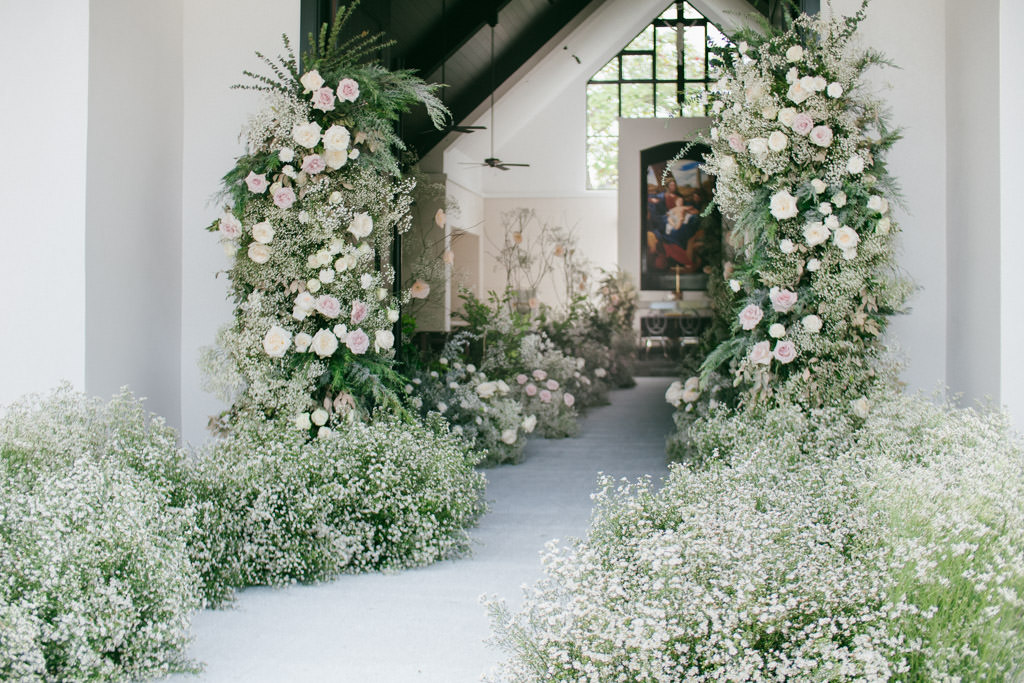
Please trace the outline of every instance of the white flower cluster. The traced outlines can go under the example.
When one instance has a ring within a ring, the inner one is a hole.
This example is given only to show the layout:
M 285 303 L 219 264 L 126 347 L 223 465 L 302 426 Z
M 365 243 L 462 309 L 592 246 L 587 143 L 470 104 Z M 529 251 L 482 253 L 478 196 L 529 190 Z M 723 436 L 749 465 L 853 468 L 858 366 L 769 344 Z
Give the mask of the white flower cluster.
M 827 405 L 835 391 L 831 384 L 839 381 L 850 389 L 840 399 L 844 404 L 868 392 L 874 381 L 872 362 L 881 349 L 879 339 L 889 315 L 901 308 L 909 286 L 895 275 L 894 240 L 896 228 L 889 211 L 893 184 L 885 169 L 884 154 L 895 138 L 888 132 L 880 103 L 866 93 L 863 71 L 882 60 L 874 53 L 856 53 L 850 42 L 857 19 L 799 16 L 790 30 L 750 43 L 727 58 L 727 67 L 712 96 L 715 117 L 707 168 L 717 176 L 715 202 L 735 224 L 728 238 L 736 253 L 727 270 L 733 309 L 727 312 L 735 338 L 742 338 L 745 344 L 723 339 L 722 354 L 715 355 L 716 368 L 731 371 L 747 402 L 787 398 L 814 406 Z M 845 368 L 837 374 L 826 374 L 837 366 Z
M 352 131 L 329 116 L 336 97 L 348 103 L 358 99 L 359 87 L 353 79 L 342 79 L 335 91 L 325 87 L 317 71 L 309 71 L 300 82 L 311 95 L 312 105 L 296 96 L 275 95 L 268 109 L 252 121 L 248 138 L 250 154 L 239 161 L 235 179 L 228 181 L 227 191 L 235 202 L 215 224 L 228 253 L 236 256 L 230 275 L 236 300 L 250 303 L 254 295 L 262 298 L 262 315 L 255 316 L 239 307 L 234 334 L 225 336 L 224 341 L 247 344 L 226 349 L 244 379 L 239 408 L 258 406 L 274 412 L 283 407 L 258 385 L 276 372 L 294 380 L 296 389 L 308 392 L 306 403 L 288 407 L 295 424 L 326 434 L 352 411 L 343 410 L 354 391 L 336 382 L 309 381 L 309 368 L 340 379 L 347 365 L 393 356 L 400 301 L 392 295 L 393 269 L 388 263 L 393 230 L 403 231 L 408 227 L 412 182 L 383 176 L 371 168 L 347 163 L 361 156 L 361 148 L 371 155 L 366 134 Z M 312 418 L 318 409 L 329 412 L 329 421 L 319 425 Z M 261 407 L 252 392 L 258 392 L 271 401 Z M 363 410 L 359 395 L 354 402 Z
M 893 394 L 874 397 L 877 407 L 859 430 L 840 409 L 809 412 L 793 407 L 711 418 L 694 437 L 710 458 L 713 446 L 728 465 L 715 459 L 707 469 L 675 465 L 664 488 L 656 492 L 647 481 L 617 488 L 607 479 L 598 495 L 594 523 L 585 541 L 548 550 L 545 579 L 527 591 L 524 608 L 514 615 L 501 601 L 490 602 L 496 641 L 513 655 L 494 676 L 500 681 L 764 681 L 1011 680 L 1024 667 L 1024 562 L 1024 451 L 999 417 L 980 415 Z
M 45 398 L 31 397 L 8 407 L 0 428 L 0 679 L 18 681 L 136 680 L 163 676 L 183 664 L 182 652 L 189 639 L 191 614 L 201 603 L 198 578 L 185 543 L 196 527 L 188 512 L 170 506 L 158 472 L 171 469 L 179 459 L 176 435 L 160 421 L 150 421 L 137 401 L 124 391 L 108 404 L 84 398 L 65 386 Z
M 413 407 L 425 415 L 432 412 L 441 415 L 451 426 L 452 433 L 462 437 L 467 443 L 485 453 L 484 464 L 516 463 L 521 458 L 527 434 L 533 431 L 537 419 L 531 415 L 524 416 L 521 405 L 511 394 L 512 390 L 508 383 L 500 379 L 492 380 L 470 363 L 464 363 L 453 354 L 440 357 L 437 366 L 441 369 L 421 372 L 406 389 Z

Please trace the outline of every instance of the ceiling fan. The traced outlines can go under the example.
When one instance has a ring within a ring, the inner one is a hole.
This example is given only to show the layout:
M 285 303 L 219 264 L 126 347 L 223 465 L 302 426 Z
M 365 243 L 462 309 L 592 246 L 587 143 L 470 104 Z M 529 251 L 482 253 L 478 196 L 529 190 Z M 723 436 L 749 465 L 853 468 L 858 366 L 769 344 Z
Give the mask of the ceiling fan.
M 482 163 L 468 162 L 463 162 L 463 165 L 469 165 L 485 167 L 506 171 L 513 167 L 530 167 L 528 163 L 515 163 L 503 161 L 495 156 L 494 149 L 495 81 L 495 28 L 497 21 L 496 14 L 490 21 L 490 36 L 491 46 L 490 69 L 491 82 L 490 105 L 490 156 L 484 159 Z

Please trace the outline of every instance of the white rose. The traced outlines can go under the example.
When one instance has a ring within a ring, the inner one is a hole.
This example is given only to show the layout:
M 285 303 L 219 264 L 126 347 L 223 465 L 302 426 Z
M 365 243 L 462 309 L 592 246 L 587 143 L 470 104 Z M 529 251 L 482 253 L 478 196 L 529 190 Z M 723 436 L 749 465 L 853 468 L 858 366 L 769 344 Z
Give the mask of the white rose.
M 820 269 L 821 263 L 819 259 L 813 258 L 807 261 L 806 268 L 809 272 L 815 272 Z
M 338 338 L 340 344 L 346 341 L 348 332 L 346 324 L 340 323 L 335 325 L 332 330 L 334 335 Z
M 865 397 L 861 397 L 851 402 L 851 408 L 856 416 L 862 419 L 866 419 L 869 415 L 871 408 L 871 402 Z
M 768 334 L 775 339 L 779 339 L 785 336 L 786 332 L 785 326 L 780 323 L 773 323 L 769 328 Z
M 679 380 L 672 382 L 666 391 L 665 396 L 666 402 L 673 406 L 678 408 L 682 400 L 684 389 L 683 385 Z
M 266 246 L 258 242 L 251 242 L 248 248 L 248 257 L 254 262 L 258 264 L 264 264 L 270 259 L 270 249 Z
M 337 170 L 347 164 L 348 158 L 347 152 L 343 150 L 326 150 L 323 155 L 326 166 L 332 170 Z
M 867 204 L 867 208 L 873 211 L 884 214 L 888 208 L 888 202 L 878 195 L 873 195 L 869 197 Z
M 798 213 L 798 209 L 796 199 L 785 189 L 773 194 L 770 201 L 771 213 L 777 220 L 783 220 L 795 217 Z
M 309 311 L 313 310 L 315 306 L 315 299 L 308 290 L 298 294 L 294 302 L 296 307 Z
M 279 159 L 284 163 L 288 164 L 294 160 L 294 150 L 290 148 L 286 147 L 280 150 L 278 154 Z
M 349 266 L 347 258 L 341 257 L 336 260 L 334 264 L 334 268 L 336 272 L 343 272 L 348 269 Z
M 822 327 L 822 321 L 820 317 L 814 314 L 809 314 L 802 319 L 802 324 L 805 330 L 811 333 L 818 333 Z
M 766 154 L 768 151 L 768 139 L 758 137 L 749 140 L 747 144 L 748 150 L 752 155 L 759 156 Z
M 373 221 L 371 216 L 364 212 L 355 215 L 348 228 L 349 232 L 358 239 L 365 238 L 371 234 L 373 227 Z
M 718 166 L 720 171 L 724 174 L 729 174 L 735 171 L 737 167 L 737 165 L 734 157 L 730 155 L 723 155 L 718 160 Z
M 854 175 L 862 173 L 865 167 L 864 159 L 858 155 L 852 155 L 848 161 L 846 168 L 849 173 Z
M 329 427 L 321 426 L 317 432 L 317 438 L 326 438 L 332 435 L 333 431 Z
M 833 82 L 828 85 L 826 92 L 829 97 L 833 98 L 837 98 L 841 97 L 844 91 L 842 85 L 836 82 Z
M 353 160 L 357 159 L 360 155 L 360 150 L 357 148 L 352 148 L 348 153 L 349 159 Z
M 324 83 L 324 79 L 320 75 L 317 70 L 311 70 L 303 75 L 300 79 L 300 82 L 303 86 L 303 92 L 305 93 L 314 91 L 322 87 Z
M 316 146 L 320 139 L 321 126 L 314 122 L 302 124 L 294 124 L 292 131 L 292 138 L 301 146 L 311 149 Z
M 342 202 L 342 196 L 339 191 L 335 191 L 330 194 L 329 199 L 329 204 L 336 205 Z
M 832 205 L 828 202 L 822 202 L 818 208 L 819 213 L 826 216 L 831 215 L 833 211 Z
M 804 51 L 801 45 L 794 45 L 787 49 L 785 54 L 787 62 L 796 62 L 802 59 L 804 55 Z
M 788 143 L 788 137 L 783 133 L 779 131 L 775 131 L 768 137 L 768 146 L 772 151 L 779 152 L 785 149 Z
M 731 290 L 735 293 L 739 292 L 742 286 L 739 280 L 735 279 L 731 279 L 729 282 L 729 286 Z
M 323 283 L 332 283 L 335 279 L 335 271 L 332 269 L 322 269 L 318 275 L 319 280 Z
M 389 322 L 394 323 L 398 321 L 400 316 L 399 311 L 389 308 L 387 311 L 387 318 Z
M 338 340 L 332 332 L 321 328 L 313 337 L 311 343 L 310 350 L 322 358 L 332 356 L 338 348 Z
M 295 425 L 298 429 L 303 430 L 308 430 L 312 426 L 309 413 L 305 412 L 298 415 L 294 420 Z
M 804 238 L 806 243 L 810 248 L 824 243 L 829 239 L 830 233 L 829 229 L 821 222 L 813 222 L 806 225 L 803 231 Z
M 264 350 L 269 356 L 277 358 L 283 357 L 285 353 L 291 344 L 292 333 L 276 325 L 270 328 L 266 334 L 263 341 L 263 346 Z
M 324 133 L 323 138 L 324 147 L 326 151 L 347 151 L 351 138 L 348 129 L 343 126 L 334 124 Z
M 786 82 L 791 84 L 797 82 L 799 79 L 798 71 L 795 66 L 790 68 L 787 72 L 786 77 Z
M 295 347 L 297 352 L 306 352 L 308 349 L 312 341 L 312 337 L 306 333 L 299 333 L 295 335 L 294 340 Z
M 512 429 L 507 429 L 501 432 L 501 440 L 506 444 L 511 445 L 515 443 L 517 439 L 517 434 L 516 430 Z
M 363 289 L 368 289 L 373 286 L 373 279 L 372 275 L 368 273 L 364 273 L 360 278 L 360 284 Z
M 835 230 L 839 228 L 840 223 L 838 217 L 833 214 L 826 217 L 824 222 L 825 226 L 831 230 Z
M 537 419 L 535 415 L 530 415 L 523 419 L 522 426 L 525 433 L 532 433 L 535 428 L 537 423 Z
M 821 180 L 816 178 L 811 181 L 811 185 L 813 190 L 815 194 L 822 194 L 827 189 L 827 185 Z
M 319 427 L 325 425 L 327 421 L 329 416 L 326 410 L 318 408 L 312 412 L 311 416 L 311 422 L 315 425 Z
M 787 97 L 796 104 L 801 104 L 811 96 L 811 91 L 804 87 L 803 83 L 804 79 L 801 79 L 792 83 L 787 93 Z
M 395 340 L 393 333 L 389 330 L 377 330 L 375 333 L 375 338 L 374 342 L 375 350 L 388 350 L 393 348 Z
M 253 238 L 258 242 L 262 244 L 269 244 L 272 240 L 275 232 L 269 222 L 264 221 L 254 225 L 252 229 Z
M 797 113 L 795 108 L 788 107 L 779 110 L 777 118 L 779 122 L 788 127 L 791 127 Z
M 779 109 L 769 102 L 769 103 L 764 104 L 761 110 L 761 116 L 766 120 L 774 120 L 776 117 Z
M 848 226 L 842 226 L 837 230 L 833 236 L 833 241 L 835 245 L 844 251 L 855 249 L 860 241 L 860 237 L 856 231 Z
M 832 196 L 832 203 L 836 208 L 840 208 L 844 207 L 847 203 L 848 199 L 846 194 L 844 191 L 840 191 Z
M 785 254 L 792 254 L 796 250 L 796 246 L 790 239 L 786 238 L 780 241 L 779 246 L 780 251 Z
M 891 229 L 891 221 L 889 217 L 884 217 L 879 220 L 876 226 L 876 233 L 879 234 L 884 235 L 889 233 Z
M 312 293 L 315 293 L 321 289 L 322 285 L 320 281 L 315 278 L 311 278 L 313 279 L 308 280 L 306 284 L 307 290 Z
M 826 89 L 827 85 L 827 80 L 823 77 L 819 75 L 812 78 L 811 83 L 811 89 L 815 92 L 820 92 Z
M 493 382 L 483 382 L 476 387 L 476 392 L 482 399 L 489 399 L 494 396 L 497 390 L 497 385 Z

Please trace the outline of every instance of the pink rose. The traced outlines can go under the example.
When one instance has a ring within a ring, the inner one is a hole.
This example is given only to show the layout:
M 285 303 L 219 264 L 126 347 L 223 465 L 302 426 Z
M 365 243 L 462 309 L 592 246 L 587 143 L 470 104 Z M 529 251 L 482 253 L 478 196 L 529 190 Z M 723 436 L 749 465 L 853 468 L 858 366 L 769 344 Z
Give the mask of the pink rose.
M 252 193 L 261 194 L 267 190 L 268 184 L 265 173 L 258 175 L 251 171 L 245 179 L 248 188 Z
M 341 313 L 340 304 L 337 298 L 329 295 L 323 295 L 317 298 L 315 305 L 316 310 L 326 317 L 331 318 L 337 318 Z
M 741 135 L 737 133 L 733 133 L 728 136 L 728 144 L 733 151 L 737 153 L 741 153 L 745 151 L 746 147 L 745 141 Z
M 273 201 L 275 205 L 282 209 L 288 209 L 293 205 L 296 199 L 294 191 L 289 187 L 281 187 L 274 192 L 273 197 Z
M 812 143 L 821 147 L 828 147 L 832 144 L 833 138 L 833 130 L 829 127 L 824 125 L 820 125 L 815 127 L 811 130 L 809 138 Z
M 337 90 L 338 97 L 343 101 L 354 102 L 359 96 L 360 92 L 358 82 L 353 79 L 347 78 L 343 78 L 339 83 Z
M 315 175 L 324 171 L 326 167 L 326 161 L 318 154 L 312 154 L 304 157 L 301 166 L 302 170 L 311 175 Z
M 791 125 L 792 130 L 800 135 L 805 136 L 811 132 L 814 125 L 813 117 L 805 113 L 800 113 L 795 116 Z
M 358 355 L 364 354 L 368 350 L 370 342 L 368 335 L 360 329 L 356 329 L 348 334 L 345 343 L 351 352 Z
M 756 327 L 763 317 L 763 312 L 761 308 L 755 304 L 750 304 L 743 309 L 739 315 L 739 319 L 742 329 L 747 330 L 751 330 Z
M 242 225 L 238 219 L 231 213 L 227 213 L 219 220 L 219 230 L 226 238 L 234 239 L 240 236 L 242 231 Z
M 516 377 L 516 382 L 520 385 L 524 385 L 528 380 L 527 376 L 524 374 L 518 374 Z
M 786 341 L 781 341 L 776 344 L 773 354 L 776 360 L 783 364 L 787 364 L 793 361 L 796 356 L 796 348 L 793 342 L 788 340 Z
M 321 87 L 314 91 L 311 99 L 313 108 L 323 111 L 332 111 L 335 107 L 335 96 L 333 91 L 327 87 Z
M 544 381 L 547 377 L 547 373 L 542 369 L 535 369 L 532 373 L 533 378 L 538 381 Z
M 775 311 L 781 313 L 788 313 L 798 301 L 798 297 L 797 293 L 776 287 L 771 288 L 769 296 Z
M 544 389 L 539 392 L 539 398 L 541 402 L 545 403 L 549 403 L 552 398 L 551 392 L 546 389 Z
M 772 352 L 768 341 L 763 341 L 754 345 L 749 355 L 749 360 L 755 364 L 769 364 L 772 357 Z
M 563 400 L 566 406 L 571 407 L 575 404 L 575 399 L 573 395 L 569 393 L 565 393 L 563 396 Z
M 537 393 L 537 387 L 532 383 L 530 383 L 525 386 L 524 390 L 527 395 L 531 397 L 535 396 Z
M 358 300 L 354 300 L 352 307 L 350 319 L 353 324 L 360 324 L 366 317 L 368 312 L 368 308 L 366 304 Z
M 546 383 L 547 388 L 552 391 L 556 391 L 559 387 L 559 383 L 553 379 L 549 379 Z

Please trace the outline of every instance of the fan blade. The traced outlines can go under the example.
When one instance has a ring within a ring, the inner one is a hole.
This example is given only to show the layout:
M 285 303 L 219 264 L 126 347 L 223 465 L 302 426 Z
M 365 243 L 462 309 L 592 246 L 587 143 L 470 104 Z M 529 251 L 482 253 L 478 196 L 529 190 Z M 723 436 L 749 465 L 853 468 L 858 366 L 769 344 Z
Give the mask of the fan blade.
M 463 133 L 471 133 L 477 130 L 486 130 L 486 126 L 468 126 L 456 125 L 451 128 L 452 131 Z

